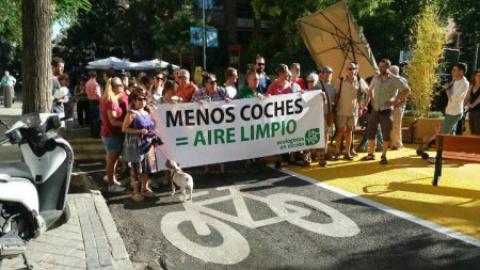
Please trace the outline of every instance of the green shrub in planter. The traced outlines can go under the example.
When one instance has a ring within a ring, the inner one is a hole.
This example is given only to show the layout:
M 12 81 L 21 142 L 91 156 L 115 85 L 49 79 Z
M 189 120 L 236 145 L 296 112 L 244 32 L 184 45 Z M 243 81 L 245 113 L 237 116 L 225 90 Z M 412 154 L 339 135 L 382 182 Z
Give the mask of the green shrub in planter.
M 441 118 L 443 117 L 443 113 L 439 111 L 431 111 L 426 118 L 431 118 L 435 119 L 437 118 Z M 405 116 L 403 117 L 415 117 L 420 114 L 419 113 L 413 110 L 406 110 L 403 115 Z

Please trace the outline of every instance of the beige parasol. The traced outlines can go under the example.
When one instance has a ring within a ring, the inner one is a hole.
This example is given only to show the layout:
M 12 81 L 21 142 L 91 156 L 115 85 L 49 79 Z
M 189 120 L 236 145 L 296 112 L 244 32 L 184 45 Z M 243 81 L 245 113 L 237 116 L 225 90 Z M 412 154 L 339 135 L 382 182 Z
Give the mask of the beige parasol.
M 334 72 L 334 78 L 338 78 L 345 75 L 345 67 L 349 62 L 354 61 L 359 64 L 359 75 L 364 78 L 374 75 L 378 69 L 369 45 L 366 39 L 359 29 L 345 1 L 341 1 L 317 13 L 298 19 L 297 23 L 309 52 L 319 67 L 330 66 Z

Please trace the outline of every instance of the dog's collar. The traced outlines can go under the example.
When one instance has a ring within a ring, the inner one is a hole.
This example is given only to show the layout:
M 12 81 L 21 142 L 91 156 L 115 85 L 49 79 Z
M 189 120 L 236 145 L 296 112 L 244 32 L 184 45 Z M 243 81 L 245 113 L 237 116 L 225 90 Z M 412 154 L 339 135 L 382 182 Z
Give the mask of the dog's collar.
M 172 178 L 176 173 L 179 173 L 183 171 L 181 170 L 174 170 L 172 174 Z

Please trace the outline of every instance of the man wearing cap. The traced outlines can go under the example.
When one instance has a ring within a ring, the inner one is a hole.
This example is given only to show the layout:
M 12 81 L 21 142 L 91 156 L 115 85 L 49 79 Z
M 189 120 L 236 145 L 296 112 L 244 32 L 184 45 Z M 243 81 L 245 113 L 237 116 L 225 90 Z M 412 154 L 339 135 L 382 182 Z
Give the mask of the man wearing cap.
M 369 101 L 372 100 L 372 111 L 368 121 L 368 125 L 367 130 L 369 142 L 369 154 L 361 159 L 363 161 L 375 160 L 374 150 L 375 152 L 376 142 L 375 138 L 378 130 L 378 124 L 380 124 L 384 140 L 382 154 L 380 164 L 384 165 L 388 164 L 386 155 L 390 142 L 390 135 L 393 123 L 393 108 L 400 106 L 411 92 L 410 88 L 405 82 L 390 74 L 388 70 L 391 65 L 390 61 L 386 59 L 379 60 L 378 66 L 380 71 L 379 75 L 374 76 L 370 85 L 365 106 L 367 106 Z
M 368 87 L 365 81 L 358 76 L 358 67 L 356 63 L 351 62 L 346 67 L 346 75 L 345 79 L 340 79 L 340 81 L 336 91 L 337 108 L 336 123 L 337 132 L 336 137 L 336 150 L 334 160 L 338 160 L 340 156 L 340 149 L 344 133 L 345 135 L 346 143 L 344 159 L 349 160 L 353 160 L 351 153 L 352 136 L 353 128 L 357 125 L 358 118 L 361 114 L 361 94 L 367 92 Z

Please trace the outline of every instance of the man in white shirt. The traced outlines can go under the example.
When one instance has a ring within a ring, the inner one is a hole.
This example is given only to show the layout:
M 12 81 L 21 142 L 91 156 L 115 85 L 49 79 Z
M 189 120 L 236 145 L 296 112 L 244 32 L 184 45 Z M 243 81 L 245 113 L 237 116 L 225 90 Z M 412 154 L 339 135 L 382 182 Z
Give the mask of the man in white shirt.
M 445 115 L 443 124 L 441 128 L 440 133 L 445 134 L 453 134 L 456 128 L 457 123 L 463 116 L 464 111 L 463 104 L 469 88 L 469 84 L 468 80 L 464 76 L 467 70 L 466 64 L 462 63 L 458 63 L 453 66 L 452 75 L 454 79 L 452 83 L 445 85 L 444 88 L 446 91 L 448 99 L 448 104 L 445 111 Z
M 237 69 L 230 67 L 226 69 L 225 76 L 225 80 L 224 87 L 226 91 L 226 97 L 230 99 L 236 99 L 238 96 L 238 91 L 236 85 L 235 85 L 238 79 L 238 74 Z

